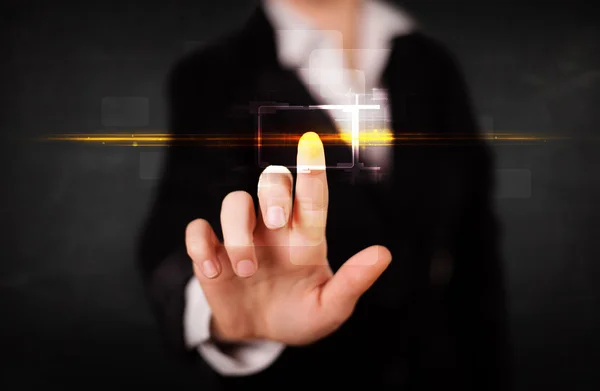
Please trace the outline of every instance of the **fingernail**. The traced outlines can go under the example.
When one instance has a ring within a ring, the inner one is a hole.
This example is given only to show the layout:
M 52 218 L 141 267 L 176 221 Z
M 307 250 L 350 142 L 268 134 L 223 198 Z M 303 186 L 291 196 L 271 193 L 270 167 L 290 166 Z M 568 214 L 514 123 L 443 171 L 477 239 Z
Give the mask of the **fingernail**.
M 267 210 L 267 222 L 270 227 L 279 228 L 285 225 L 286 221 L 285 212 L 283 208 L 279 206 L 270 206 Z
M 218 274 L 218 269 L 216 265 L 213 261 L 207 260 L 202 263 L 202 271 L 204 275 L 208 278 L 213 278 L 217 276 Z
M 237 274 L 242 277 L 248 277 L 254 274 L 255 270 L 256 270 L 255 266 L 253 262 L 249 260 L 243 260 L 239 262 L 238 263 L 236 267 L 237 273 Z

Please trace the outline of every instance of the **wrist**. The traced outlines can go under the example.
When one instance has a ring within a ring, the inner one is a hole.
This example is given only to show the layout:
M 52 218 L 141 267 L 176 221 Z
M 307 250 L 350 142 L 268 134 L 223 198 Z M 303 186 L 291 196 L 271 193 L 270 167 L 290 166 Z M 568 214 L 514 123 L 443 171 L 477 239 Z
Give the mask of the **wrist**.
M 213 317 L 211 317 L 210 324 L 210 337 L 213 342 L 220 345 L 237 345 L 249 342 L 256 339 L 250 331 L 245 327 L 239 327 L 229 328 L 221 326 L 219 322 Z

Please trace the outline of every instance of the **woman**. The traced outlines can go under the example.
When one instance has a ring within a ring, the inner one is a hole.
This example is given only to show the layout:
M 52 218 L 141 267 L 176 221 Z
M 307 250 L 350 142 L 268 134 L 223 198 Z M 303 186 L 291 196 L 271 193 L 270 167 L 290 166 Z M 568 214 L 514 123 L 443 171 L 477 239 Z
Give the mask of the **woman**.
M 172 147 L 157 198 L 140 245 L 140 260 L 165 335 L 179 351 L 186 352 L 203 384 L 218 390 L 245 387 L 332 387 L 369 386 L 375 389 L 505 389 L 507 382 L 504 309 L 496 223 L 491 200 L 491 159 L 478 134 L 465 87 L 454 60 L 442 46 L 421 32 L 404 12 L 383 2 L 351 0 L 305 1 L 296 0 L 265 0 L 244 28 L 181 61 L 173 71 L 171 83 L 171 127 L 174 138 L 192 133 L 197 139 L 216 134 L 229 140 L 226 148 L 207 144 Z M 360 121 L 361 111 L 371 108 L 388 135 L 384 144 L 365 141 L 355 133 L 368 134 L 369 126 Z M 281 147 L 275 142 L 282 133 L 299 141 L 291 147 Z M 261 135 L 258 145 L 242 143 Z

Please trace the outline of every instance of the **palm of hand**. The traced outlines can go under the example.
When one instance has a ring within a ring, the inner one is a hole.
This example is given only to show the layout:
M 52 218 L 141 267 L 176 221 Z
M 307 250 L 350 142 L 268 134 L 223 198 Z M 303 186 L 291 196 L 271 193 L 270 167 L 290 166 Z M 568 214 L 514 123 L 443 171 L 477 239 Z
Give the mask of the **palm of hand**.
M 298 171 L 294 200 L 292 204 L 292 175 L 286 168 L 271 166 L 264 171 L 259 182 L 258 191 L 261 213 L 255 216 L 252 196 L 243 192 L 232 192 L 224 199 L 221 212 L 224 243 L 219 243 L 210 225 L 205 220 L 196 220 L 188 226 L 186 237 L 188 252 L 194 262 L 194 270 L 201 284 L 213 314 L 213 333 L 219 339 L 234 342 L 255 339 L 268 339 L 291 345 L 309 344 L 335 331 L 351 314 L 360 295 L 370 287 L 389 264 L 391 257 L 388 250 L 380 246 L 372 246 L 360 252 L 347 261 L 334 276 L 328 264 L 325 231 L 328 195 L 323 145 L 315 133 L 307 133 L 301 138 L 298 149 Z

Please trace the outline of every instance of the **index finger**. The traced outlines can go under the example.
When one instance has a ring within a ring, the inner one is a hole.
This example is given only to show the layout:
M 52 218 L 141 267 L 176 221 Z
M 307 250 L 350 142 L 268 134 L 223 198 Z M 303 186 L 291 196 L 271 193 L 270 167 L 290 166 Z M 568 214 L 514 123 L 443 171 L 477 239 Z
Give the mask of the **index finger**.
M 295 196 L 293 211 L 293 229 L 299 231 L 307 240 L 308 244 L 319 244 L 324 240 L 328 205 L 328 187 L 326 175 L 326 165 L 324 149 L 321 139 L 315 132 L 308 132 L 301 136 L 298 146 L 297 163 L 297 174 Z

